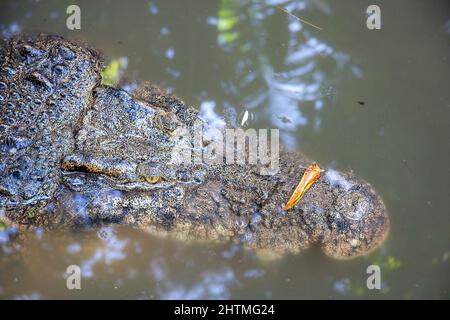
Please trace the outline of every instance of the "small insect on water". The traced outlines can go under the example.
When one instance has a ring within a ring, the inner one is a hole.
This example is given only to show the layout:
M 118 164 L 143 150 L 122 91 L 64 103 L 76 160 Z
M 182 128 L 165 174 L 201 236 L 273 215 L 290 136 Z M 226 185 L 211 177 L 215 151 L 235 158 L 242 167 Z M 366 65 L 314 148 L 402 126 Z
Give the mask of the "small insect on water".
M 296 187 L 293 193 L 288 201 L 285 205 L 283 209 L 288 210 L 295 206 L 314 183 L 319 178 L 321 174 L 324 170 L 320 168 L 317 164 L 311 164 L 306 169 L 299 183 Z

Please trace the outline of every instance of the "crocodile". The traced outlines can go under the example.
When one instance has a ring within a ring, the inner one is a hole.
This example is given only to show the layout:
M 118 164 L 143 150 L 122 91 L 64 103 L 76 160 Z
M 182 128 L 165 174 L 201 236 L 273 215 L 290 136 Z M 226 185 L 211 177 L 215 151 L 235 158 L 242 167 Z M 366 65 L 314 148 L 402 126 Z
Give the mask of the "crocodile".
M 127 224 L 163 236 L 170 236 L 185 241 L 232 241 L 256 250 L 281 254 L 298 252 L 317 244 L 330 258 L 345 259 L 365 255 L 381 245 L 389 232 L 389 218 L 385 204 L 370 184 L 351 173 L 326 169 L 298 204 L 289 210 L 282 209 L 311 160 L 299 152 L 280 151 L 277 171 L 272 174 L 263 173 L 268 163 L 184 162 L 174 162 L 174 149 L 182 137 L 180 130 L 194 135 L 198 122 L 208 126 L 197 110 L 170 93 L 145 82 L 134 93 L 103 84 L 101 72 L 104 67 L 102 55 L 85 44 L 53 35 L 38 34 L 2 40 L 0 51 L 0 209 L 5 219 L 24 228 L 38 227 L 50 230 L 65 228 L 70 230 L 109 223 Z M 210 146 L 211 140 L 195 137 L 192 145 L 203 150 Z

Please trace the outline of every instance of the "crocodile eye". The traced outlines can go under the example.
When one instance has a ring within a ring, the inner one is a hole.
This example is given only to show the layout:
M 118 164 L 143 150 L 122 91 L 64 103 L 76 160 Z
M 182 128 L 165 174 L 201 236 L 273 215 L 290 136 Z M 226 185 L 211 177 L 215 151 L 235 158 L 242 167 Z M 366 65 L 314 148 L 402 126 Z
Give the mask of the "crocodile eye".
M 164 179 L 160 176 L 146 176 L 142 178 L 147 182 L 151 184 L 155 184 L 163 180 Z

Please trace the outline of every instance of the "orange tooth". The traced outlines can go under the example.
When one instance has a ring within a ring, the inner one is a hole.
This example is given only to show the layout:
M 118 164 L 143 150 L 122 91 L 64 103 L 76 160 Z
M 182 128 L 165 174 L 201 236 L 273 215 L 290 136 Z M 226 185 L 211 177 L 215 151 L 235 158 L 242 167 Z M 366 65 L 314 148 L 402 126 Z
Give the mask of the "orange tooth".
M 284 210 L 288 210 L 297 204 L 304 195 L 312 185 L 320 176 L 322 171 L 325 171 L 315 164 L 311 164 L 305 171 L 300 181 L 289 200 L 284 206 Z

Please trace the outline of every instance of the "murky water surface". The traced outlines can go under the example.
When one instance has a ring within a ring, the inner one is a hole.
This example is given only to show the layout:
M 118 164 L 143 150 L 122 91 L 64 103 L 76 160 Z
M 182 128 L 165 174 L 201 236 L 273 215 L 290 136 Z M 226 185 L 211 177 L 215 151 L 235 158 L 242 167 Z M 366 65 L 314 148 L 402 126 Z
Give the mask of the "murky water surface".
M 326 257 L 316 248 L 272 262 L 262 261 L 252 252 L 232 244 L 190 244 L 159 238 L 120 225 L 68 234 L 38 232 L 21 241 L 14 240 L 10 231 L 0 231 L 0 298 L 141 298 L 145 299 L 188 298 L 405 298 L 450 298 L 450 218 L 448 204 L 449 195 L 450 129 L 450 5 L 445 1 L 381 1 L 382 30 L 369 30 L 366 25 L 368 1 L 332 1 L 316 0 L 282 1 L 184 0 L 180 1 L 89 1 L 76 1 L 81 8 L 81 30 L 70 31 L 66 27 L 66 7 L 74 1 L 1 1 L 0 6 L 0 31 L 5 36 L 19 32 L 39 32 L 54 33 L 83 40 L 103 52 L 108 62 L 116 61 L 124 71 L 120 85 L 131 91 L 141 81 L 147 80 L 166 88 L 204 112 L 222 117 L 232 123 L 242 120 L 245 111 L 249 110 L 248 125 L 257 128 L 280 128 L 282 143 L 294 150 L 301 150 L 325 166 L 354 172 L 372 183 L 384 199 L 390 213 L 392 224 L 390 236 L 383 246 L 369 256 L 348 261 L 336 261 Z M 65 271 L 70 264 L 80 265 L 82 273 L 82 290 L 66 289 Z M 366 268 L 375 263 L 381 266 L 382 290 L 368 290 Z M 302 23 L 277 7 L 280 6 L 323 30 Z

